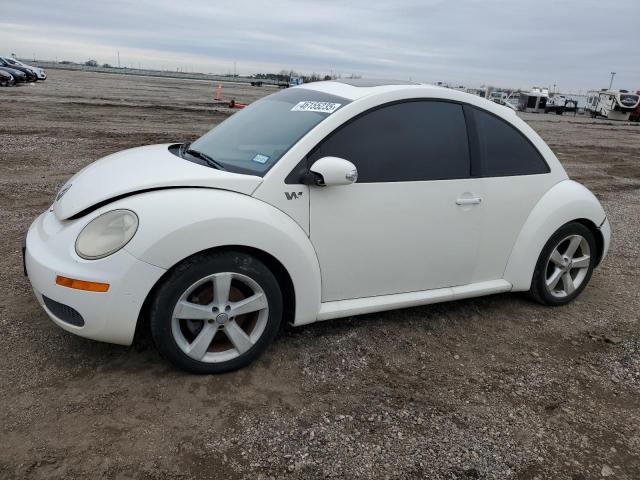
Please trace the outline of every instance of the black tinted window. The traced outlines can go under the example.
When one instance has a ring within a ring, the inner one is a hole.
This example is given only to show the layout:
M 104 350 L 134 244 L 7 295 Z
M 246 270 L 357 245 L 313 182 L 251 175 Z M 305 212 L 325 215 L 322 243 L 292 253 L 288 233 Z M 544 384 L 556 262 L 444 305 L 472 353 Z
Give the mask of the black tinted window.
M 463 110 L 460 105 L 437 101 L 412 101 L 385 106 L 364 114 L 330 135 L 310 157 L 310 163 L 324 156 L 337 156 L 351 161 L 358 168 L 358 183 L 409 181 L 464 178 L 470 175 L 469 149 Z
M 546 163 L 536 148 L 515 128 L 496 116 L 480 110 L 472 108 L 478 139 L 480 169 L 484 177 L 498 176 L 525 175 L 547 173 L 549 169 Z

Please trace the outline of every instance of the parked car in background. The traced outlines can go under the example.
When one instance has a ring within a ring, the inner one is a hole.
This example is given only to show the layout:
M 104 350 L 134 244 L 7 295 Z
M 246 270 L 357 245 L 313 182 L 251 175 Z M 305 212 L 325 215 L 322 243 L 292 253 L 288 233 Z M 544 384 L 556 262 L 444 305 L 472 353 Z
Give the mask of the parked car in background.
M 640 103 L 632 113 L 631 111 L 630 117 L 630 121 L 639 122 L 640 122 Z M 635 92 L 639 97 L 640 95 L 640 90 L 639 90 Z
M 0 71 L 1 71 L 8 74 L 12 76 L 14 80 L 14 83 L 22 83 L 27 82 L 27 74 L 22 71 L 15 69 L 7 67 L 1 66 L 0 64 Z
M 18 67 L 23 67 L 31 69 L 37 76 L 38 81 L 46 81 L 47 75 L 44 69 L 26 64 L 14 58 L 10 57 L 0 57 L 5 61 L 11 66 Z
M 601 204 L 587 188 L 571 179 L 544 140 L 513 111 L 477 96 L 450 89 L 407 83 L 344 80 L 312 83 L 277 92 L 247 106 L 192 143 L 147 146 L 112 154 L 83 169 L 64 185 L 51 205 L 29 228 L 24 251 L 25 269 L 40 305 L 57 325 L 77 335 L 108 342 L 131 345 L 139 319 L 149 315 L 151 332 L 159 351 L 177 366 L 196 373 L 218 373 L 240 368 L 254 359 L 274 338 L 282 321 L 302 325 L 318 321 L 496 293 L 526 291 L 542 305 L 567 305 L 583 291 L 610 246 L 610 226 Z
M 0 57 L 0 66 L 4 67 L 23 72 L 26 76 L 26 82 L 36 82 L 38 79 L 37 74 L 31 68 L 18 65 L 14 65 L 9 63 L 4 57 Z
M 13 86 L 15 84 L 15 80 L 13 76 L 10 73 L 3 71 L 0 70 L 0 86 L 5 87 L 9 86 Z

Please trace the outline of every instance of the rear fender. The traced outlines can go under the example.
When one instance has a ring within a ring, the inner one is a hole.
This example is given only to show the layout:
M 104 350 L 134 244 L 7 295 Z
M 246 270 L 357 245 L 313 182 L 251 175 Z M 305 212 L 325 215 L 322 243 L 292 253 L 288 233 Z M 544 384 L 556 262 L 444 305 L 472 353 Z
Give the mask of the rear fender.
M 516 241 L 505 270 L 504 279 L 510 282 L 513 286 L 513 291 L 524 291 L 529 290 L 534 270 L 539 256 L 544 246 L 555 231 L 565 224 L 578 219 L 585 219 L 590 221 L 598 228 L 606 218 L 605 212 L 597 199 L 586 187 L 572 180 L 565 180 L 556 184 L 546 192 L 534 208 L 527 219 Z

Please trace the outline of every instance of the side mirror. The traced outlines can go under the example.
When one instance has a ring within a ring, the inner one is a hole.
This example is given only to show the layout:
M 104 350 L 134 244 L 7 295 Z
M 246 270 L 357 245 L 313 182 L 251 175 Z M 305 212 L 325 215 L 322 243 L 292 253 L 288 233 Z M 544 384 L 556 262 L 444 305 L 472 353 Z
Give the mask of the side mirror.
M 350 161 L 337 157 L 324 157 L 314 162 L 310 169 L 312 173 L 316 174 L 317 178 L 316 184 L 322 186 L 329 186 L 348 185 L 356 182 L 358 176 L 356 167 Z

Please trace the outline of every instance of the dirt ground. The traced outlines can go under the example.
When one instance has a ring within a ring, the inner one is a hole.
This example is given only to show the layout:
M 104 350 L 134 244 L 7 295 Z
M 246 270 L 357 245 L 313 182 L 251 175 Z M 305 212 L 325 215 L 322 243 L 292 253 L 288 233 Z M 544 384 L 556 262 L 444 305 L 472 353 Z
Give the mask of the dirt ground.
M 569 306 L 552 309 L 534 304 L 523 295 L 508 294 L 325 322 L 282 333 L 258 363 L 238 372 L 221 376 L 194 376 L 178 371 L 162 360 L 152 346 L 127 348 L 84 340 L 56 327 L 38 306 L 23 275 L 20 254 L 21 239 L 31 221 L 50 204 L 57 189 L 79 168 L 109 153 L 137 145 L 193 139 L 229 114 L 228 109 L 212 107 L 214 85 L 203 82 L 50 70 L 47 82 L 0 91 L 0 479 L 43 478 L 301 478 L 558 479 L 640 479 L 640 349 L 639 302 L 640 210 L 640 127 L 566 116 L 528 115 L 524 118 L 548 141 L 572 177 L 591 187 L 606 208 L 614 230 L 611 251 L 580 298 Z M 222 96 L 248 102 L 274 90 L 225 84 Z

